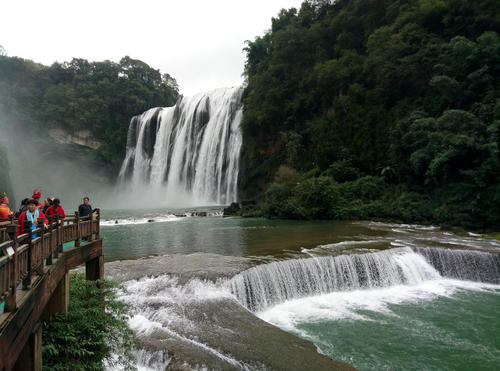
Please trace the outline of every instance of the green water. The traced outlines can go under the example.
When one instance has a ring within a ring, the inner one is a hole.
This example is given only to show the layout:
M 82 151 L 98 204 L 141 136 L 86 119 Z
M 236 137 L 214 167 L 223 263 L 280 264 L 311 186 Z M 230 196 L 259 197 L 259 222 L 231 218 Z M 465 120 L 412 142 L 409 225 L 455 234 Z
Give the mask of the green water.
M 338 242 L 351 236 L 363 235 L 370 236 L 386 235 L 385 232 L 371 230 L 364 226 L 341 222 L 318 221 L 310 222 L 237 218 L 225 218 L 220 217 L 195 217 L 177 218 L 171 221 L 135 224 L 101 225 L 101 236 L 105 239 L 104 254 L 107 261 L 122 259 L 134 259 L 154 255 L 203 252 L 237 256 L 283 256 L 290 252 L 296 252 L 303 248 L 313 248 L 319 245 Z M 166 214 L 166 210 L 114 210 L 103 212 L 103 219 L 113 223 L 113 219 L 122 222 L 123 218 L 136 218 L 135 220 L 153 219 Z
M 310 335 L 323 353 L 335 359 L 349 362 L 361 370 L 496 370 L 500 364 L 500 320 L 498 310 L 500 306 L 500 292 L 476 292 L 467 290 L 456 293 L 450 297 L 441 297 L 431 300 L 408 304 L 389 305 L 390 313 L 371 311 L 359 311 L 366 318 L 362 320 L 321 321 L 313 323 L 304 323 L 297 326 L 299 336 Z
M 271 308 L 259 317 L 289 332 L 313 342 L 321 352 L 333 359 L 347 362 L 362 370 L 497 370 L 500 364 L 500 286 L 442 279 L 419 287 L 404 286 L 357 292 L 334 293 L 323 297 L 304 298 Z M 169 213 L 165 210 L 103 211 L 104 224 L 101 228 L 101 234 L 104 239 L 104 254 L 107 261 L 139 258 L 155 255 L 210 253 L 240 257 L 261 257 L 265 263 L 267 257 L 280 259 L 321 255 L 342 254 L 406 246 L 436 247 L 441 246 L 499 252 L 500 243 L 464 234 L 460 236 L 436 229 L 373 223 L 272 221 L 263 219 L 251 219 L 212 217 L 197 217 L 177 218 L 163 222 L 157 221 Z M 148 223 L 143 220 L 152 218 L 155 222 Z

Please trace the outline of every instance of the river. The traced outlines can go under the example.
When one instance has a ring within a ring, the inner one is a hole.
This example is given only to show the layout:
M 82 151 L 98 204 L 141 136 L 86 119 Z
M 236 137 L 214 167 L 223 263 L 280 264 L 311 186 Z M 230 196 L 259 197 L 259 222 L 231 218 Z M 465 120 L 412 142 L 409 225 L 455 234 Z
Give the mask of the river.
M 287 221 L 252 218 L 222 217 L 219 209 L 207 208 L 203 210 L 103 210 L 101 234 L 104 239 L 105 269 L 107 275 L 124 283 L 119 297 L 130 307 L 130 324 L 139 336 L 143 349 L 137 353 L 138 367 L 145 370 L 164 369 L 167 365 L 183 369 L 348 369 L 343 363 L 329 363 L 329 358 L 349 364 L 361 370 L 400 369 L 436 370 L 494 370 L 500 363 L 500 318 L 497 313 L 500 303 L 500 243 L 471 233 L 455 234 L 435 227 L 371 222 Z

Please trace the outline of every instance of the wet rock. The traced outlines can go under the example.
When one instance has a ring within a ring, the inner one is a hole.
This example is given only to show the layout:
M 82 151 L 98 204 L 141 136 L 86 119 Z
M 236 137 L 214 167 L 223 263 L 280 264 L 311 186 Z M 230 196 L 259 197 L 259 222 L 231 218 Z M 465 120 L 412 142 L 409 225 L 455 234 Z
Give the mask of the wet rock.
M 239 214 L 241 210 L 239 204 L 235 202 L 234 201 L 231 205 L 226 208 L 224 208 L 223 213 L 224 216 L 230 216 L 239 215 Z

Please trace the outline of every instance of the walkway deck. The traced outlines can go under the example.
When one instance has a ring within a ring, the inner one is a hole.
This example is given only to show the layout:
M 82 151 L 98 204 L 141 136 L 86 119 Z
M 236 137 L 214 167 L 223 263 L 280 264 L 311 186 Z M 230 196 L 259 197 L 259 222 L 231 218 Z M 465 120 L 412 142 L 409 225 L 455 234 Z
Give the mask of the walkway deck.
M 41 370 L 41 328 L 40 321 L 51 317 L 58 312 L 67 312 L 69 301 L 69 292 L 68 271 L 86 262 L 86 278 L 92 280 L 103 278 L 102 240 L 99 235 L 99 226 L 100 218 L 99 213 L 82 219 L 77 213 L 72 217 L 50 223 L 46 230 L 42 227 L 0 244 L 0 251 L 4 251 L 4 256 L 0 257 L 0 302 L 5 301 L 4 313 L 0 315 L 0 370 Z M 62 244 L 75 241 L 75 246 L 63 252 Z M 0 229 L 14 228 L 12 224 L 6 226 L 4 222 Z M 88 236 L 84 244 L 80 245 L 83 236 Z M 38 237 L 31 239 L 34 232 Z

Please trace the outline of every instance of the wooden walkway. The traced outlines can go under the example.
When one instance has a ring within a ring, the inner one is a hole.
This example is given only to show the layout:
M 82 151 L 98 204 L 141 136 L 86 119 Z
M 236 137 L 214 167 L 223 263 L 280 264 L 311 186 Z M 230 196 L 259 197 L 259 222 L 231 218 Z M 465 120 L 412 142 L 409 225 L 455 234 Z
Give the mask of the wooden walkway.
M 84 263 L 86 264 L 86 279 L 93 280 L 103 278 L 102 240 L 99 235 L 100 211 L 96 214 L 81 219 L 77 212 L 74 216 L 50 223 L 47 229 L 41 227 L 0 244 L 0 249 L 4 254 L 0 259 L 0 302 L 4 301 L 4 313 L 0 315 L 0 370 L 41 370 L 42 365 L 41 350 L 41 320 L 50 318 L 55 314 L 61 312 L 66 313 L 69 305 L 69 280 L 68 271 Z M 0 230 L 5 235 L 9 229 L 14 230 L 13 223 L 2 223 Z M 63 244 L 73 241 L 75 246 L 63 251 Z M 82 236 L 88 239 L 81 244 Z M 36 232 L 37 238 L 31 238 Z

